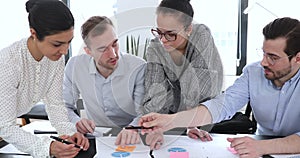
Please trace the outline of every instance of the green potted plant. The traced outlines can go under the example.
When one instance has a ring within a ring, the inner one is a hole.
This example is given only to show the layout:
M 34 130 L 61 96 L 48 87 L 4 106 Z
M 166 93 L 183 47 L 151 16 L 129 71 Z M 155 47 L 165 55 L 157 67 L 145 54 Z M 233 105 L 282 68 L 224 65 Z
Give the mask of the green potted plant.
M 140 36 L 136 37 L 135 37 L 132 35 L 127 35 L 126 38 L 126 52 L 132 54 L 136 56 L 139 56 L 139 52 L 140 52 L 144 53 L 142 55 L 143 59 L 147 60 L 146 59 L 146 53 L 147 47 L 150 41 L 150 39 L 148 38 L 146 38 L 143 46 L 143 49 L 139 49 L 141 48 L 139 47 L 143 45 L 140 45 Z

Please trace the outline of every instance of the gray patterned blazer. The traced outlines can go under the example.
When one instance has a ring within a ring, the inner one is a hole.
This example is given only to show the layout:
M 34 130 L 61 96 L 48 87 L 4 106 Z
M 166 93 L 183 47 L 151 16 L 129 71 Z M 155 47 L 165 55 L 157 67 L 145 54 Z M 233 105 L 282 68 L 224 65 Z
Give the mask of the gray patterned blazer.
M 147 66 L 145 74 L 145 95 L 140 112 L 143 114 L 151 112 L 166 113 L 176 113 L 176 112 L 192 108 L 204 101 L 214 97 L 221 92 L 223 80 L 223 69 L 220 57 L 212 36 L 208 27 L 202 24 L 194 24 L 192 33 L 188 40 L 188 43 L 186 51 L 182 58 L 183 60 L 183 64 L 179 66 L 174 63 L 169 53 L 165 51 L 162 45 L 158 39 L 152 39 L 148 48 L 147 49 Z

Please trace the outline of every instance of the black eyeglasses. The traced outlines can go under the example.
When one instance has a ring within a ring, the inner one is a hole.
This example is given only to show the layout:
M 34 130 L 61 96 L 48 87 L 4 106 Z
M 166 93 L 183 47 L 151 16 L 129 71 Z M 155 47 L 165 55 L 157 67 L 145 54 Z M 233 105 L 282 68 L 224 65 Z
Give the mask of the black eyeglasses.
M 151 29 L 152 34 L 156 37 L 160 39 L 162 39 L 163 35 L 164 36 L 166 40 L 171 41 L 175 41 L 177 38 L 177 34 L 179 33 L 174 33 L 170 31 L 167 31 L 164 33 L 159 30 Z

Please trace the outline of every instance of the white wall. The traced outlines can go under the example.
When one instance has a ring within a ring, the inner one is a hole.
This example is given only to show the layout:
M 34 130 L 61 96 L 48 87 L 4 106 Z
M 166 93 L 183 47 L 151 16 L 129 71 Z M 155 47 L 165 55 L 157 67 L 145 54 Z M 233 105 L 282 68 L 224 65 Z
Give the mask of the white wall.
M 82 46 L 84 45 L 83 41 L 81 37 L 81 25 L 88 19 L 92 16 L 100 15 L 101 16 L 106 16 L 110 18 L 114 16 L 116 10 L 115 9 L 116 0 L 70 0 L 70 8 L 75 19 L 75 23 L 74 38 L 71 45 L 72 47 L 72 54 L 73 56 L 84 53 Z
M 0 43 L 0 50 L 5 47 L 22 38 L 29 37 L 30 35 L 28 20 L 28 14 L 26 11 L 25 2 L 26 4 L 27 0 L 13 0 L 11 1 L 6 1 L 0 5 L 0 17 L 1 23 L 0 36 L 1 34 Z

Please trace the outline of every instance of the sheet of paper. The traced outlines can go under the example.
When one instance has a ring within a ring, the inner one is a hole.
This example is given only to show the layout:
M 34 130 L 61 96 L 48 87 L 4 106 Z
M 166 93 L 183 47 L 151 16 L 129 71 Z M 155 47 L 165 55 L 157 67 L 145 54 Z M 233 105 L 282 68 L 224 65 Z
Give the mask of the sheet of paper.
M 188 152 L 190 158 L 238 158 L 238 154 L 234 154 L 228 150 L 230 143 L 225 140 L 229 137 L 237 137 L 237 135 L 213 134 L 213 141 L 207 142 L 203 142 L 199 140 L 194 140 L 189 138 L 185 136 L 171 136 L 169 135 L 165 136 L 165 141 L 162 147 L 158 150 L 153 150 L 153 154 L 155 158 L 170 158 L 171 153 L 169 152 L 175 150 L 184 152 Z M 116 156 L 112 156 L 118 146 L 114 145 L 116 137 L 100 137 L 96 139 L 97 151 L 95 158 L 116 158 Z M 141 144 L 137 144 L 135 149 L 131 152 L 121 153 L 123 154 L 122 158 L 145 158 L 150 157 L 149 152 L 150 150 L 148 146 L 144 146 L 141 142 Z M 291 158 L 298 155 L 271 155 L 277 158 Z
M 29 124 L 26 125 L 21 128 L 33 134 L 34 134 L 34 130 L 47 131 L 56 131 L 56 130 L 51 124 L 49 120 L 37 120 L 39 121 L 34 121 Z
M 23 154 L 27 154 L 23 152 L 22 152 L 19 150 L 14 146 L 10 144 L 9 144 L 1 148 L 0 149 L 0 153 L 10 153 Z
M 231 153 L 227 148 L 229 144 L 226 140 L 227 137 L 220 137 L 218 136 L 214 137 L 214 141 L 210 142 L 202 142 L 199 140 L 194 140 L 189 138 L 185 136 L 165 136 L 165 141 L 161 149 L 153 151 L 154 158 L 170 158 L 170 151 L 174 151 L 171 149 L 182 149 L 188 153 L 190 158 L 210 158 L 213 156 L 217 158 L 225 157 L 228 158 L 237 158 L 238 156 Z M 97 153 L 96 157 L 99 158 L 103 157 L 108 158 L 116 158 L 112 156 L 112 155 L 117 147 L 114 143 L 116 138 L 114 137 L 99 137 L 96 142 L 97 148 Z M 126 156 L 126 158 L 142 158 L 149 157 L 149 151 L 150 151 L 149 147 L 142 144 L 137 144 L 135 149 L 132 153 L 131 151 L 129 156 Z
M 170 158 L 189 158 L 189 153 L 187 152 L 170 152 Z
M 104 135 L 102 134 L 106 134 L 109 133 L 112 129 L 113 128 L 101 127 L 95 127 L 95 129 L 94 133 L 91 134 L 94 135 L 96 137 L 101 137 Z
M 115 151 L 126 152 L 133 152 L 135 150 L 136 146 L 132 145 L 128 145 L 124 147 L 118 146 Z

